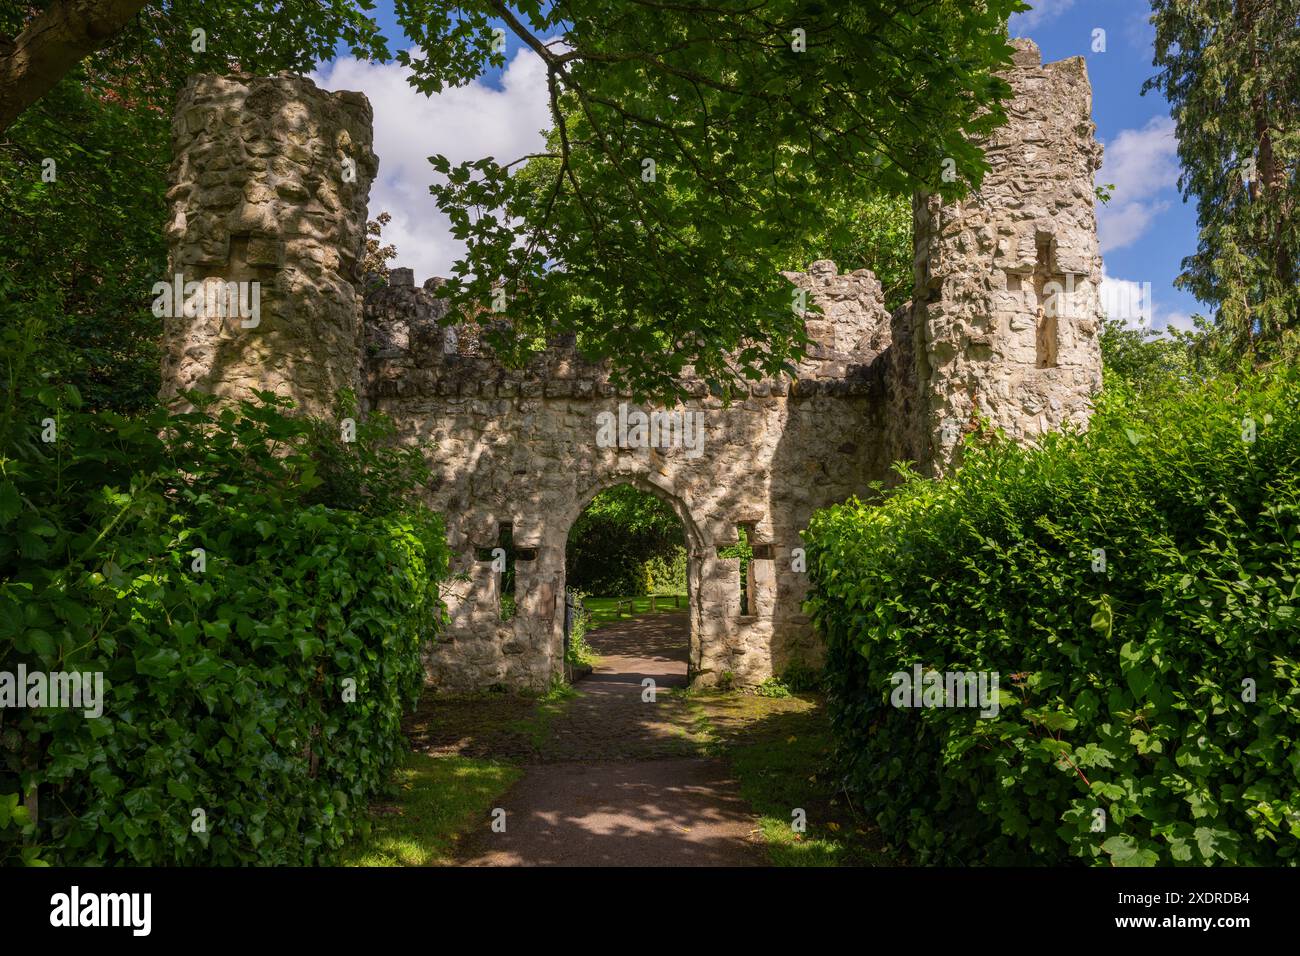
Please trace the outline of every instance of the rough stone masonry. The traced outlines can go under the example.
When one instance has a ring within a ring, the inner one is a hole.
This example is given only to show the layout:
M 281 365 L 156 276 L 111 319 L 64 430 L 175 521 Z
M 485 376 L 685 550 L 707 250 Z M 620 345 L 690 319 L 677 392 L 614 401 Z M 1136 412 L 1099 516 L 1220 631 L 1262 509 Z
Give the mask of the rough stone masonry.
M 437 278 L 417 286 L 409 269 L 393 269 L 389 285 L 361 297 L 356 264 L 363 246 L 369 185 L 376 174 L 368 103 L 359 93 L 324 93 L 307 79 L 199 76 L 184 89 L 175 115 L 169 239 L 173 271 L 192 281 L 259 280 L 263 290 L 260 325 L 182 316 L 165 322 L 164 396 L 195 388 L 229 398 L 257 389 L 279 390 L 311 413 L 328 414 L 339 387 L 356 388 L 365 411 L 381 411 L 396 421 L 402 441 L 422 446 L 434 471 L 427 502 L 445 515 L 457 579 L 449 596 L 450 625 L 426 654 L 429 682 L 440 691 L 542 688 L 562 670 L 566 538 L 573 522 L 598 491 L 625 482 L 662 497 L 682 520 L 688 553 L 691 678 L 700 683 L 754 684 L 796 662 L 816 666 L 823 650 L 800 608 L 807 584 L 798 537 L 813 511 L 890 480 L 892 462 L 909 459 L 934 475 L 953 465 L 964 433 L 982 416 L 1025 441 L 1068 422 L 1085 423 L 1099 382 L 1100 270 L 1092 179 L 1102 157 L 1091 118 L 1091 93 L 1082 57 L 1042 66 L 1036 45 L 1020 39 L 1008 79 L 1014 90 L 1008 122 L 985 147 L 992 167 L 979 192 L 956 204 L 920 196 L 915 202 L 914 301 L 889 315 L 876 278 L 866 269 L 842 276 L 828 260 L 786 276 L 822 308 L 806 317 L 813 346 L 795 377 L 753 383 L 748 395 L 726 406 L 698 382 L 686 381 L 690 398 L 675 409 L 639 408 L 609 385 L 608 367 L 583 361 L 570 342 L 558 341 L 521 370 L 497 363 L 472 322 L 456 322 L 432 294 Z M 660 413 L 658 447 L 630 428 L 619 443 L 597 442 L 600 421 L 636 422 L 639 413 Z M 491 550 L 511 541 L 517 613 L 502 621 L 502 573 Z M 720 557 L 743 527 L 754 547 L 742 610 L 739 558 Z M 671 416 L 694 416 L 704 429 L 697 455 L 681 441 Z

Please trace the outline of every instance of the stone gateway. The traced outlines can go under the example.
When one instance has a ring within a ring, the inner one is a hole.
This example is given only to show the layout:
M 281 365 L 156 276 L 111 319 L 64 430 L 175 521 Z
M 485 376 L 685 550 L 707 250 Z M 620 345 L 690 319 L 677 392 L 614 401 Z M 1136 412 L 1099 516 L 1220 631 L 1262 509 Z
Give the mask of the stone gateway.
M 707 685 L 729 673 L 738 684 L 754 684 L 794 663 L 818 665 L 823 651 L 800 607 L 807 585 L 799 536 L 813 511 L 891 480 L 891 463 L 904 459 L 935 475 L 954 465 L 961 437 L 982 416 L 1022 441 L 1087 417 L 1100 381 L 1100 262 L 1092 180 L 1101 158 L 1091 119 L 1091 93 L 1082 57 L 1043 66 L 1032 42 L 1017 40 L 1008 123 L 984 146 L 992 167 L 979 192 L 956 204 L 931 196 L 915 199 L 914 300 L 891 315 L 869 270 L 840 275 L 831 261 L 786 276 L 822 309 L 806 317 L 812 346 L 796 377 L 751 383 L 748 393 L 726 405 L 687 377 L 688 399 L 675 408 L 641 406 L 611 387 L 606 366 L 585 361 L 570 342 L 556 341 L 522 370 L 495 362 L 472 322 L 451 323 L 432 279 L 418 287 L 410 270 L 394 269 L 388 285 L 362 296 L 357 272 L 370 185 L 379 167 L 371 149 L 370 106 L 359 93 L 326 93 L 299 77 L 198 76 L 187 85 L 176 108 L 168 233 L 172 273 L 194 282 L 259 282 L 260 323 L 179 314 L 165 318 L 164 396 L 195 388 L 229 398 L 266 388 L 288 395 L 310 413 L 327 413 L 339 388 L 355 388 L 364 410 L 383 412 L 396 422 L 402 440 L 423 447 L 434 471 L 426 502 L 445 516 L 456 574 L 448 598 L 450 624 L 425 657 L 429 681 L 438 690 L 541 689 L 562 672 L 566 539 L 573 522 L 598 491 L 626 482 L 670 503 L 685 530 L 688 561 L 691 678 Z M 514 551 L 516 614 L 503 622 L 500 564 L 485 556 L 507 539 Z M 742 530 L 754 547 L 741 602 L 740 559 L 719 556 Z

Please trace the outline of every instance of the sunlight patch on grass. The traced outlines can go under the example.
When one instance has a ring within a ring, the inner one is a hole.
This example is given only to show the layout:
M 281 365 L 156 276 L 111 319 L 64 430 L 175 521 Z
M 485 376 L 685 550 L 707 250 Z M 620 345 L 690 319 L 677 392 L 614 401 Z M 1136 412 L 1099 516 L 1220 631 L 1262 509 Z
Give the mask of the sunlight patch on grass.
M 881 850 L 877 830 L 868 822 L 857 818 L 835 793 L 835 786 L 825 773 L 832 746 L 832 738 L 820 711 L 811 710 L 786 716 L 781 733 L 737 745 L 727 753 L 733 770 L 740 784 L 741 793 L 758 814 L 772 864 L 779 866 L 886 866 L 895 863 Z M 806 815 L 806 832 L 799 833 L 792 827 L 794 809 L 803 809 Z
M 491 809 L 498 798 L 523 774 L 519 768 L 501 762 L 454 756 L 434 756 L 412 752 L 394 776 L 398 794 L 397 800 L 371 806 L 371 833 L 343 856 L 345 866 L 430 866 L 451 864 L 458 836 L 480 823 L 486 827 Z
M 636 597 L 587 597 L 582 600 L 590 615 L 593 628 L 621 620 L 627 621 L 650 613 L 650 596 L 638 596 Z M 680 607 L 674 607 L 673 595 L 656 595 L 656 613 L 686 610 L 688 606 L 687 596 L 683 593 L 680 597 Z M 633 614 L 629 615 L 625 610 L 620 616 L 616 610 L 618 603 L 624 600 L 632 601 Z

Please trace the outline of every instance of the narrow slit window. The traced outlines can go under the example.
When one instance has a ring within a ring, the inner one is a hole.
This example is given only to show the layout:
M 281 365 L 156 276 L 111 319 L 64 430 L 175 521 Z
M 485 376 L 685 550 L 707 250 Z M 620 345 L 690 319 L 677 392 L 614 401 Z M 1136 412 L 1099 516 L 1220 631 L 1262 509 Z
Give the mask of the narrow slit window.
M 500 615 L 503 621 L 509 621 L 514 617 L 516 606 L 516 562 L 534 560 L 536 556 L 536 548 L 515 548 L 513 541 L 513 524 L 504 522 L 499 525 L 497 544 L 489 548 L 479 548 L 476 556 L 478 560 L 490 562 L 497 577 Z
M 738 577 L 740 616 L 745 617 L 754 613 L 752 606 L 754 602 L 753 561 L 755 557 L 755 550 L 753 546 L 755 523 L 750 522 L 737 524 L 737 544 L 718 548 L 718 556 L 724 558 L 738 558 L 740 562 Z
M 1036 364 L 1038 368 L 1052 368 L 1058 365 L 1059 314 L 1064 303 L 1064 285 L 1061 277 L 1052 272 L 1052 240 L 1048 238 L 1038 241 L 1034 282 L 1038 306 L 1036 333 Z

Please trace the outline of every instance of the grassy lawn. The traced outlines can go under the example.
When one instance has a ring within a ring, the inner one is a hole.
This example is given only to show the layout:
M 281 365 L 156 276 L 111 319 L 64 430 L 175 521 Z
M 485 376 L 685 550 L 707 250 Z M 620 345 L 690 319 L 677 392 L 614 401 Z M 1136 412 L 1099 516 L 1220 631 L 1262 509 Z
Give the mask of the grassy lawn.
M 395 802 L 376 804 L 371 807 L 371 833 L 343 856 L 345 866 L 431 866 L 452 864 L 457 838 L 476 824 L 486 825 L 495 802 L 523 773 L 520 769 L 508 763 L 450 755 L 432 756 L 418 752 L 410 754 L 394 776 L 400 794 Z
M 508 729 L 526 737 L 534 748 L 540 747 L 549 735 L 550 727 L 555 718 L 562 714 L 579 692 L 568 683 L 556 683 L 545 693 L 538 698 L 533 712 L 526 718 L 511 723 Z
M 637 596 L 633 597 L 587 597 L 582 600 L 592 619 L 592 628 L 620 620 L 627 620 L 650 613 L 650 596 Z M 688 606 L 686 594 L 681 594 L 680 599 L 680 608 L 673 606 L 673 595 L 657 595 L 657 613 L 678 610 L 686 610 Z M 633 604 L 633 614 L 629 615 L 625 610 L 620 617 L 616 612 L 616 605 L 623 600 L 631 600 Z
M 883 848 L 874 824 L 858 817 L 840 794 L 826 771 L 833 741 L 822 708 L 812 707 L 805 710 L 773 716 L 749 733 L 743 732 L 724 750 L 744 796 L 758 815 L 771 862 L 777 866 L 878 866 L 899 865 Z M 806 812 L 805 832 L 799 833 L 792 827 L 794 809 Z

